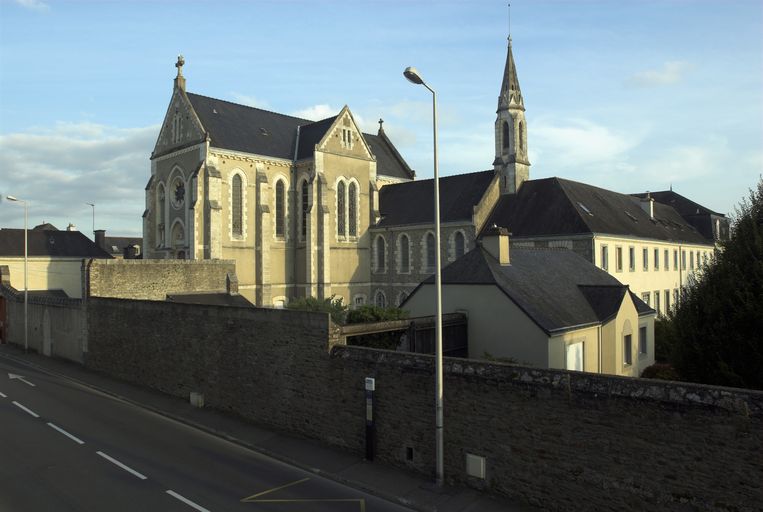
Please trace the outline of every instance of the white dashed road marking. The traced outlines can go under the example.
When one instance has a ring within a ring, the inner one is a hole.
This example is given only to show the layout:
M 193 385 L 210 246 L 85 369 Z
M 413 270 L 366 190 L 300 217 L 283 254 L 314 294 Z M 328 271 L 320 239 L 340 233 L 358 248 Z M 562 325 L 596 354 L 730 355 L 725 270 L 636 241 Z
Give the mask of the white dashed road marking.
M 7 395 L 3 394 L 5 393 L 0 392 L 0 397 L 3 398 L 7 398 Z
M 81 445 L 85 442 L 71 434 L 65 430 L 52 423 L 48 422 L 47 425 L 76 442 Z
M 126 471 L 143 480 L 145 480 L 148 478 L 146 476 L 136 471 L 117 460 L 100 451 L 95 452 L 102 457 Z
M 39 415 L 34 412 L 21 404 L 15 401 L 12 402 L 12 403 L 29 414 L 36 418 L 39 418 Z
M 177 493 L 171 490 L 167 490 L 166 493 L 200 512 L 210 512 L 209 510 L 199 505 Z

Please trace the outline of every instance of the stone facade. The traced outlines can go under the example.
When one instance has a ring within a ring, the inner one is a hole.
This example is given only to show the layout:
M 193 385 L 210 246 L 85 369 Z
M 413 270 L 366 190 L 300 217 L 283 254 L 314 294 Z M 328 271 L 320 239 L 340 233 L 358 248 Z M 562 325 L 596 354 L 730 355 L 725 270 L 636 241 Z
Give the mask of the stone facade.
M 541 370 L 505 364 L 445 358 L 445 473 L 447 481 L 509 496 L 551 510 L 758 510 L 763 498 L 763 392 L 552 370 Z M 90 355 L 86 364 L 93 369 L 187 399 L 190 392 L 201 392 L 209 406 L 235 413 L 254 422 L 312 438 L 363 454 L 365 423 L 364 377 L 375 377 L 376 458 L 430 476 L 434 469 L 434 357 L 342 346 L 327 314 L 93 298 L 88 309 Z M 468 477 L 465 467 L 466 453 L 485 458 L 486 479 Z M 172 324 L 174 328 L 160 333 L 154 326 Z M 135 324 L 136 314 L 145 321 Z

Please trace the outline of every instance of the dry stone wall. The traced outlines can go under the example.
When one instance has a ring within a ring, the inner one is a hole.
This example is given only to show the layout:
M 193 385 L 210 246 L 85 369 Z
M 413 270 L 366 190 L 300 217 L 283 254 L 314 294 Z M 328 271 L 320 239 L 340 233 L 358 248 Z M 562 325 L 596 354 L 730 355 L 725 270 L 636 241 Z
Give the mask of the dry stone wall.
M 763 392 L 540 369 L 470 360 L 445 359 L 445 467 L 448 480 L 517 498 L 549 510 L 759 510 L 763 501 Z M 207 405 L 234 413 L 261 424 L 313 438 L 359 453 L 364 453 L 364 377 L 376 378 L 376 459 L 430 475 L 434 466 L 434 372 L 432 356 L 375 350 L 334 344 L 337 335 L 326 314 L 279 310 L 202 306 L 173 303 L 91 298 L 88 310 L 90 349 L 86 364 L 95 369 L 187 399 L 191 391 L 204 393 Z M 485 457 L 486 479 L 476 479 L 465 474 L 466 453 Z

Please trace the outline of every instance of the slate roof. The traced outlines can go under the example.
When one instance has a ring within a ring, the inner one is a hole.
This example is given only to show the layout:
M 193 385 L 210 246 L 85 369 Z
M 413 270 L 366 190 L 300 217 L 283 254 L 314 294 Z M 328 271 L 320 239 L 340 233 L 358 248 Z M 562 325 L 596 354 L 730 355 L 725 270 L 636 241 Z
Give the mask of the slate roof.
M 701 244 L 713 243 L 703 236 L 670 206 L 654 202 L 654 220 L 644 211 L 632 196 L 569 180 L 554 177 L 525 181 L 516 194 L 502 195 L 486 224 L 507 227 L 514 237 L 554 236 L 584 234 L 602 234 L 632 236 L 649 239 Z
M 111 258 L 110 254 L 104 251 L 79 231 L 37 230 L 28 230 L 28 256 L 33 257 L 67 257 L 90 258 Z M 24 229 L 0 229 L 0 256 L 19 257 L 24 257 Z
M 379 192 L 380 213 L 383 219 L 376 225 L 381 227 L 434 223 L 434 179 L 428 179 L 385 185 Z M 442 177 L 439 181 L 441 222 L 471 220 L 474 206 L 481 200 L 495 175 L 493 170 Z
M 122 256 L 124 253 L 124 249 L 129 246 L 136 245 L 140 247 L 143 245 L 143 239 L 140 237 L 129 237 L 107 236 L 104 238 L 105 250 L 113 255 L 117 255 Z
M 534 321 L 542 329 L 549 334 L 587 325 L 594 325 L 608 320 L 618 311 L 626 293 L 630 294 L 640 315 L 655 313 L 615 278 L 591 264 L 572 251 L 564 249 L 511 249 L 510 254 L 511 265 L 503 266 L 485 249 L 479 246 L 443 269 L 442 274 L 442 285 L 460 284 L 495 285 Z M 421 284 L 433 284 L 435 277 L 431 276 Z
M 715 212 L 671 190 L 648 193 L 658 202 L 673 207 L 681 216 L 704 215 L 713 215 L 725 217 L 725 215 Z M 647 193 L 636 193 L 630 195 L 640 198 L 646 197 Z
M 336 116 L 313 122 L 309 120 L 277 113 L 191 93 L 186 93 L 205 130 L 209 133 L 212 146 L 220 148 L 290 160 L 294 160 L 297 141 L 297 131 L 299 127 L 299 139 L 296 160 L 312 157 L 315 145 L 319 142 L 336 119 Z M 413 180 L 413 173 L 383 132 L 379 135 L 363 134 L 377 160 L 377 174 Z
M 177 294 L 168 294 L 165 301 L 188 304 L 215 305 L 223 306 L 246 307 L 256 307 L 243 296 L 237 294 L 233 295 L 223 292 L 218 293 L 199 293 Z

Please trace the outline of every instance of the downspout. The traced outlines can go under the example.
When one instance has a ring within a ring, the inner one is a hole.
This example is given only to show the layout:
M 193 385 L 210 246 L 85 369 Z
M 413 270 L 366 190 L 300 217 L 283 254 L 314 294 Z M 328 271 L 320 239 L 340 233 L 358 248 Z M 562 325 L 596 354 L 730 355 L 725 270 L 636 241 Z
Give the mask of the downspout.
M 598 354 L 598 373 L 601 374 L 602 372 L 602 332 L 601 334 L 602 327 L 601 322 L 597 327 Z
M 292 268 L 293 295 L 296 299 L 297 293 L 297 289 L 298 261 L 297 263 L 298 217 L 299 213 L 297 207 L 299 200 L 297 186 L 297 169 L 296 165 L 298 154 L 300 131 L 301 126 L 297 125 L 297 129 L 294 152 L 292 170 L 292 178 L 290 188 L 293 190 L 292 195 L 292 214 L 290 217 L 294 222 L 290 222 L 289 231 L 291 235 L 292 251 Z M 307 246 L 305 252 L 307 253 Z M 287 294 L 288 301 L 288 291 Z

